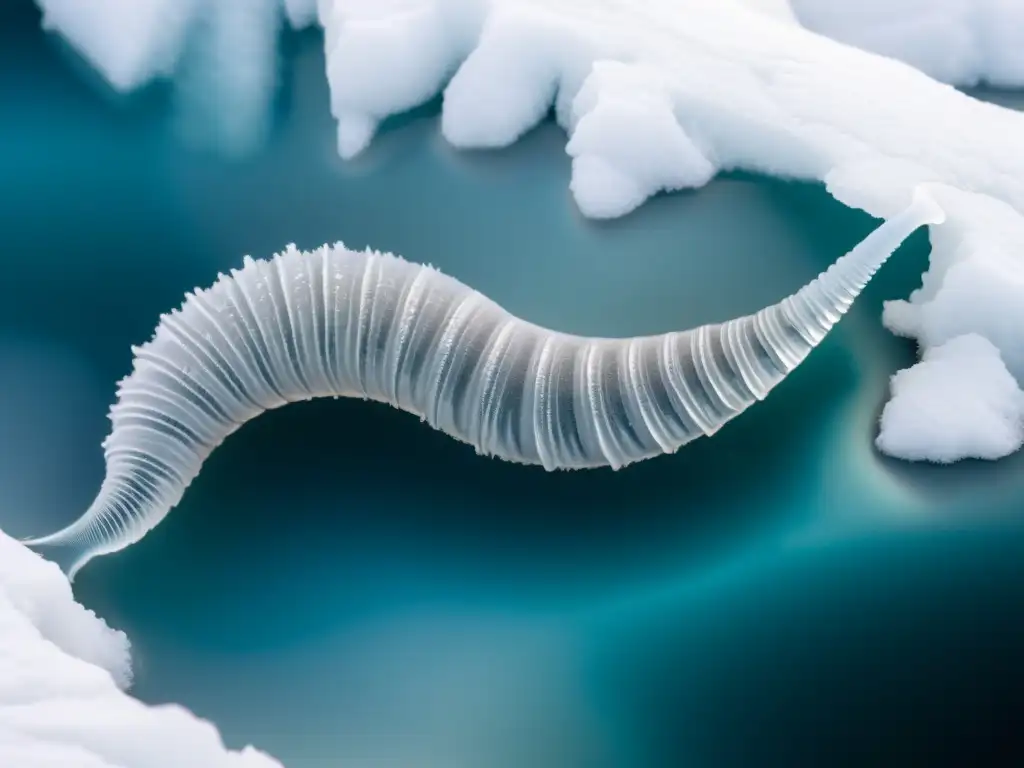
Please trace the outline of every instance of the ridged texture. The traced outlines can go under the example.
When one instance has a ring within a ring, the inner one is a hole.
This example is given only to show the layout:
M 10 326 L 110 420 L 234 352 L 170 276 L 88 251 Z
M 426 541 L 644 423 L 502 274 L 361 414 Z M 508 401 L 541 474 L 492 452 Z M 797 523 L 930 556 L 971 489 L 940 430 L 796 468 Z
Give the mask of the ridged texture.
M 262 412 L 291 402 L 325 396 L 361 397 L 385 402 L 420 416 L 432 426 L 476 447 L 478 453 L 547 468 L 619 467 L 677 449 L 697 437 L 713 433 L 776 386 L 818 344 L 896 247 L 919 225 L 942 220 L 941 210 L 922 192 L 906 212 L 885 223 L 826 272 L 792 296 L 753 315 L 692 330 L 630 339 L 585 338 L 549 331 L 513 316 L 483 295 L 433 269 L 388 254 L 349 251 L 340 244 L 303 254 L 292 246 L 268 262 L 246 258 L 242 268 L 187 296 L 182 308 L 162 317 L 151 342 L 134 350 L 134 371 L 121 382 L 111 414 L 112 432 L 104 443 L 107 473 L 96 500 L 77 522 L 57 533 L 28 544 L 71 546 L 70 576 L 94 556 L 119 550 L 140 539 L 174 508 L 208 456 L 228 435 Z

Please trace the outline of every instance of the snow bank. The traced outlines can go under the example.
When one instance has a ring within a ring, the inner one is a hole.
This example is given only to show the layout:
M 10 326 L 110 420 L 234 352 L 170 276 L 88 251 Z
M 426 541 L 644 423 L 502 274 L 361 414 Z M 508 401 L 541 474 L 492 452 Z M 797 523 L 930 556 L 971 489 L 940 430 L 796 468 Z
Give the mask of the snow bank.
M 797 24 L 790 12 L 828 32 L 877 29 L 874 19 L 914 19 L 920 34 L 901 36 L 902 55 L 927 70 L 949 66 L 937 75 L 962 82 L 977 77 L 1012 82 L 1024 47 L 1013 42 L 1024 30 L 1014 3 L 968 0 L 833 3 L 828 0 L 798 0 L 793 7 L 779 0 L 317 0 L 315 16 L 324 29 L 326 64 L 339 153 L 349 158 L 366 148 L 384 117 L 412 108 L 443 91 L 442 132 L 457 147 L 499 147 L 511 144 L 553 110 L 569 137 L 573 195 L 586 216 L 623 216 L 660 191 L 702 186 L 720 170 L 737 169 L 822 181 L 839 201 L 883 218 L 904 209 L 916 184 L 935 181 L 951 189 L 942 202 L 951 222 L 931 229 L 937 256 L 922 293 L 886 312 L 890 328 L 919 338 L 925 350 L 969 331 L 982 335 L 996 347 L 1019 382 L 1023 375 L 1024 325 L 1021 321 L 1024 239 L 1024 116 L 971 98 L 901 62 L 834 42 Z M 133 84 L 165 72 L 182 44 L 181 20 L 239 0 L 127 0 L 106 4 L 100 14 L 90 0 L 38 0 L 47 11 L 47 24 L 65 34 L 116 83 Z M 282 5 L 294 24 L 308 23 L 314 16 L 314 0 L 288 0 Z M 962 53 L 946 36 L 968 28 L 975 54 Z M 130 44 L 122 39 L 123 17 L 145 32 Z
M 825 181 L 840 200 L 884 217 L 906 206 L 910 189 L 920 181 L 940 181 L 1024 205 L 1024 154 L 1016 137 L 1024 126 L 1022 116 L 968 98 L 895 61 L 836 44 L 793 23 L 780 0 L 370 0 L 319 0 L 316 11 L 325 33 L 326 68 L 341 154 L 351 157 L 366 146 L 381 120 L 444 92 L 443 133 L 456 147 L 500 147 L 515 141 L 554 108 L 571 137 L 575 195 L 600 216 L 623 215 L 656 191 L 703 184 L 714 171 L 737 168 Z M 91 0 L 39 0 L 46 13 L 46 25 L 65 34 L 118 87 L 131 87 L 165 72 L 179 60 L 187 30 L 201 18 L 231 18 L 231 26 L 267 27 L 263 11 L 247 16 L 236 8 L 283 7 L 295 24 L 311 20 L 314 0 L 117 0 L 97 13 Z M 233 45 L 226 35 L 221 60 L 255 60 L 268 55 L 264 47 Z M 148 32 L 126 40 L 125 25 Z
M 1011 0 L 790 0 L 792 8 L 800 22 L 809 29 L 837 40 L 907 62 L 937 79 L 957 85 L 972 86 L 982 81 L 1001 86 L 1024 86 L 1024 3 Z
M 895 333 L 916 339 L 924 351 L 922 362 L 892 378 L 892 400 L 884 408 L 877 446 L 886 453 L 906 459 L 946 462 L 968 457 L 994 459 L 1018 450 L 1024 442 L 1024 394 L 1017 383 L 1024 381 L 1024 219 L 1012 207 L 991 198 L 940 187 L 933 190 L 938 202 L 951 212 L 943 226 L 931 228 L 932 257 L 921 287 L 906 301 L 886 302 L 882 320 Z
M 1006 366 L 1019 382 L 1024 382 L 1024 227 L 1024 217 L 1008 205 L 988 197 L 938 187 L 932 189 L 937 201 L 948 211 L 946 224 L 929 230 L 932 249 L 929 269 L 923 276 L 921 288 L 913 292 L 907 301 L 887 302 L 882 320 L 895 333 L 917 339 L 923 347 L 938 346 L 960 335 L 974 333 L 986 337 L 999 349 Z
M 956 337 L 926 351 L 920 363 L 895 375 L 892 380 L 892 399 L 883 410 L 877 445 L 884 452 L 900 458 L 946 463 L 967 457 L 986 459 L 1001 458 L 1019 449 L 1024 443 L 1024 394 L 1004 365 L 997 348 L 984 337 L 972 333 Z
M 156 77 L 166 75 L 172 71 L 184 46 L 186 33 L 201 0 L 105 0 L 101 3 L 84 0 L 36 0 L 43 12 L 43 27 L 58 32 L 118 90 L 126 91 L 137 87 Z
M 381 118 L 416 105 L 444 89 L 442 131 L 459 147 L 500 147 L 512 143 L 544 117 L 551 106 L 570 135 L 570 153 L 574 155 L 573 190 L 584 209 L 594 207 L 598 216 L 622 215 L 658 190 L 703 184 L 714 171 L 737 168 L 826 181 L 840 200 L 884 217 L 904 208 L 915 183 L 934 180 L 993 194 L 1024 206 L 1024 156 L 1015 135 L 1024 128 L 1022 116 L 971 99 L 897 62 L 845 47 L 730 0 L 557 0 L 496 0 L 489 4 L 467 0 L 402 0 L 385 4 L 347 0 L 324 0 L 321 7 L 334 112 L 342 135 L 359 134 L 361 147 Z
M 148 707 L 122 692 L 131 679 L 128 639 L 74 601 L 70 586 L 57 566 L 46 561 L 0 532 L 0 765 L 12 768 L 249 768 L 281 768 L 279 763 L 250 747 L 238 753 L 226 750 L 215 728 L 177 706 Z

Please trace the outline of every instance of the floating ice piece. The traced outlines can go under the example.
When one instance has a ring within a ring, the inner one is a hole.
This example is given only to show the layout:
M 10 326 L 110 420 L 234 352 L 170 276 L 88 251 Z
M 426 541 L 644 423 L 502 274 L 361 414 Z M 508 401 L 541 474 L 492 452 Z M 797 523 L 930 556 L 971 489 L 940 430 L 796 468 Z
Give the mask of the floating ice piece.
M 104 443 L 107 473 L 96 500 L 80 519 L 62 531 L 27 543 L 69 547 L 71 577 L 92 557 L 120 550 L 143 537 L 176 505 L 210 453 L 230 434 L 263 411 L 318 396 L 355 396 L 385 402 L 420 416 L 435 428 L 476 447 L 479 453 L 551 469 L 608 466 L 615 468 L 675 450 L 701 435 L 710 435 L 769 392 L 807 356 L 845 312 L 875 272 L 907 236 L 921 225 L 942 222 L 945 213 L 921 188 L 910 207 L 881 226 L 825 272 L 795 294 L 755 314 L 693 330 L 627 339 L 584 338 L 550 331 L 515 317 L 481 294 L 431 268 L 372 251 L 352 252 L 339 244 L 304 254 L 292 246 L 269 261 L 246 259 L 243 268 L 186 297 L 182 308 L 162 317 L 152 341 L 134 350 L 134 370 L 119 386 L 117 403 L 111 408 L 112 432 Z
M 883 411 L 877 445 L 886 453 L 904 459 L 947 463 L 964 458 L 997 459 L 1013 453 L 1024 444 L 1024 395 L 1000 358 L 999 350 L 987 339 L 976 334 L 967 334 L 928 349 L 918 364 L 895 375 L 892 380 L 892 398 Z
M 43 11 L 43 25 L 45 29 L 57 31 L 117 89 L 123 91 L 132 90 L 156 77 L 165 76 L 172 72 L 184 47 L 188 30 L 203 0 L 105 0 L 99 3 L 88 0 L 36 0 Z
M 1024 395 L 1019 388 L 1024 379 L 1024 344 L 1020 343 L 1024 319 L 1024 219 L 1010 206 L 988 197 L 937 186 L 930 189 L 950 216 L 942 227 L 931 229 L 932 257 L 921 287 L 906 301 L 887 301 L 882 319 L 894 333 L 917 339 L 923 352 L 922 361 L 892 378 L 892 398 L 883 412 L 877 445 L 882 451 L 904 459 L 950 462 L 963 458 L 997 459 L 1019 449 L 1024 441 Z
M 280 763 L 250 747 L 238 752 L 227 750 L 215 728 L 178 706 L 149 707 L 122 692 L 131 680 L 128 638 L 114 630 L 74 600 L 69 583 L 60 570 L 0 531 L 0 765 L 10 768 L 281 768 Z
M 624 65 L 614 62 L 598 63 L 574 101 L 575 128 L 566 149 L 573 158 L 571 189 L 582 213 L 593 218 L 618 217 L 640 206 L 652 193 L 704 186 L 717 170 L 685 132 L 675 116 L 669 86 L 657 72 L 641 66 Z

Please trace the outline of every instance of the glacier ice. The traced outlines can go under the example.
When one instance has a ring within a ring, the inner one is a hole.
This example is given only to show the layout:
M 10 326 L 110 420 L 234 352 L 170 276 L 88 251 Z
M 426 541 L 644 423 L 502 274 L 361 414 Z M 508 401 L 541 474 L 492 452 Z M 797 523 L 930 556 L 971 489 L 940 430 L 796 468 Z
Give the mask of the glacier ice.
M 74 600 L 69 582 L 57 566 L 43 559 L 0 531 L 0 764 L 6 768 L 258 768 L 282 768 L 279 762 L 250 747 L 238 752 L 226 750 L 215 728 L 178 706 L 147 706 L 123 692 L 131 680 L 129 645 L 126 635 L 113 629 Z
M 972 99 L 923 73 L 953 82 L 1021 83 L 1024 26 L 1018 4 L 989 0 L 866 0 L 853 4 L 814 0 L 260 0 L 282 10 L 295 27 L 317 22 L 323 27 L 327 77 L 339 153 L 348 158 L 367 148 L 381 120 L 443 93 L 442 132 L 458 147 L 499 147 L 515 141 L 554 108 L 573 159 L 570 188 L 582 212 L 591 217 L 620 217 L 660 191 L 701 186 L 720 170 L 739 169 L 823 182 L 838 201 L 884 219 L 903 210 L 919 182 L 937 182 L 952 188 L 942 203 L 962 244 L 949 258 L 938 256 L 943 288 L 936 300 L 911 300 L 918 338 L 925 352 L 935 336 L 947 339 L 970 305 L 975 331 L 994 343 L 1019 383 L 1024 379 L 1016 360 L 1024 346 L 1024 324 L 997 321 L 993 306 L 1019 313 L 1018 288 L 1024 278 L 1024 144 L 1024 115 Z M 48 27 L 60 32 L 117 87 L 129 88 L 174 70 L 191 26 L 233 0 L 121 0 L 97 5 L 86 0 L 39 0 Z M 244 91 L 259 94 L 270 88 L 257 59 L 267 55 L 268 36 L 261 45 L 234 51 L 225 39 L 224 60 Z M 990 211 L 1002 205 L 1002 282 L 995 286 L 984 251 Z M 909 61 L 918 67 L 837 42 L 813 30 Z M 899 330 L 901 309 L 886 312 L 890 327 Z M 933 226 L 932 241 L 946 237 Z
M 941 223 L 945 214 L 925 188 L 918 189 L 912 205 L 884 223 L 825 272 L 790 297 L 755 314 L 687 331 L 627 339 L 586 338 L 550 331 L 515 317 L 481 294 L 436 270 L 386 254 L 350 251 L 340 244 L 302 253 L 292 246 L 268 262 L 246 258 L 243 268 L 221 276 L 211 288 L 188 294 L 181 309 L 162 316 L 151 342 L 134 350 L 133 372 L 121 382 L 111 412 L 112 430 L 105 443 L 106 474 L 97 498 L 81 518 L 63 530 L 28 543 L 68 547 L 70 577 L 94 556 L 118 551 L 143 537 L 177 504 L 211 452 L 244 423 L 267 410 L 314 397 L 353 396 L 384 402 L 412 413 L 483 454 L 553 470 L 605 466 L 615 468 L 675 450 L 702 435 L 710 435 L 766 395 L 818 345 L 879 268 L 910 233 L 922 225 Z

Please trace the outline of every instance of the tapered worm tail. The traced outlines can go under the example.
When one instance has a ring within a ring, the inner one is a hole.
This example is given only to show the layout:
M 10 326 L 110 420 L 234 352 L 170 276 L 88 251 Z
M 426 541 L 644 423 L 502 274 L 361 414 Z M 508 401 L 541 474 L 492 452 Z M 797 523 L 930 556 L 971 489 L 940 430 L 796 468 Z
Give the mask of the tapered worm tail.
M 552 470 L 604 466 L 617 467 L 675 450 L 699 436 L 711 434 L 770 391 L 824 338 L 877 270 L 908 235 L 923 224 L 941 222 L 942 210 L 921 190 L 909 208 L 880 227 L 815 280 L 790 297 L 751 316 L 681 332 L 629 339 L 584 338 L 550 331 L 514 317 L 481 294 L 436 271 L 387 254 L 352 252 L 339 245 L 303 254 L 292 246 L 268 262 L 246 258 L 242 269 L 187 297 L 182 308 L 162 317 L 151 342 L 134 351 L 133 372 L 119 384 L 117 403 L 111 408 L 112 432 L 104 443 L 107 473 L 96 500 L 79 520 L 55 534 L 26 543 L 67 547 L 71 577 L 92 557 L 120 550 L 143 537 L 175 506 L 209 454 L 230 434 L 261 412 L 292 402 L 323 396 L 357 396 L 386 402 L 412 413 L 483 453 Z

